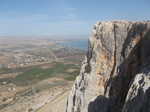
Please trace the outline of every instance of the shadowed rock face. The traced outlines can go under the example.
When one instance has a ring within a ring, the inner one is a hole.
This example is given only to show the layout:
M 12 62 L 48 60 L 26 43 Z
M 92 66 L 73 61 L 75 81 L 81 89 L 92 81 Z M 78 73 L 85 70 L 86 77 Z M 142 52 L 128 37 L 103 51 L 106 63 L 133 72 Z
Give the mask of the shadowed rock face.
M 150 110 L 150 67 L 149 68 L 150 62 L 150 22 L 139 22 L 117 21 L 111 21 L 109 22 L 99 22 L 94 26 L 93 31 L 93 35 L 91 39 L 90 37 L 89 44 L 89 49 L 86 56 L 84 61 L 83 61 L 81 69 L 80 74 L 77 78 L 68 98 L 66 112 L 149 112 Z

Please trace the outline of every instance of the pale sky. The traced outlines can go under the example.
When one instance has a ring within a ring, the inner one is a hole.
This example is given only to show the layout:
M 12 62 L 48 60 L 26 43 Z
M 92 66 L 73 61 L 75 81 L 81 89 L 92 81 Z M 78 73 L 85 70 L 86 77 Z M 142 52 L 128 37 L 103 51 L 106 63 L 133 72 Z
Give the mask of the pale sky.
M 94 24 L 98 21 L 115 20 L 150 20 L 150 0 L 0 0 L 0 35 L 24 35 L 22 36 L 29 35 L 82 35 L 86 34 L 85 35 L 89 34 L 92 28 L 93 24 Z

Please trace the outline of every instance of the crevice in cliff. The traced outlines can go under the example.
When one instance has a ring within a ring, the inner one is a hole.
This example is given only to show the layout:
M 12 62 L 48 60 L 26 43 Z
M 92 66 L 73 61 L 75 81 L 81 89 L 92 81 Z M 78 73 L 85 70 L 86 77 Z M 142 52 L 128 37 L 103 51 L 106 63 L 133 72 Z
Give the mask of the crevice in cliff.
M 114 51 L 113 55 L 114 57 L 114 61 L 113 59 L 114 63 L 112 69 L 112 70 L 109 76 L 110 76 L 109 80 L 106 82 L 104 94 L 107 96 L 106 94 L 108 94 L 108 92 L 110 88 L 109 88 L 113 77 L 114 71 L 115 73 L 116 63 L 116 57 L 117 49 L 116 36 L 116 31 L 117 25 L 114 24 L 113 31 L 114 29 L 113 33 L 114 31 Z
M 74 92 L 72 102 L 73 100 L 72 108 L 72 112 L 74 112 L 74 109 L 76 101 L 76 89 Z M 76 86 L 76 82 L 75 85 L 75 87 L 77 90 Z
M 87 59 L 87 65 L 85 67 L 85 73 L 90 73 L 91 72 L 91 68 L 90 61 L 92 57 L 93 47 L 93 45 L 92 47 L 90 41 L 88 41 L 88 46 Z
M 67 100 L 66 107 L 69 107 L 68 106 L 68 97 Z M 67 108 L 66 108 L 65 112 L 67 112 Z

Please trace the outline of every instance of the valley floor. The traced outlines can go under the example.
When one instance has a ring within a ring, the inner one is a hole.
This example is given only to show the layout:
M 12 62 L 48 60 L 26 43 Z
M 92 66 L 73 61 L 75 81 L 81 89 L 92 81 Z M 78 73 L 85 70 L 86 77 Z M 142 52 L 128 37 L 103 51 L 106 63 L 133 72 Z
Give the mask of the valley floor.
M 69 81 L 67 82 L 60 78 L 51 78 L 42 81 L 32 88 L 32 90 L 27 90 L 20 94 L 18 95 L 20 96 L 15 96 L 12 101 L 8 104 L 7 104 L 5 108 L 1 109 L 0 112 L 60 112 L 65 111 L 65 107 L 68 94 L 68 93 L 70 90 L 72 85 L 72 81 Z M 38 92 L 35 90 L 39 88 L 44 90 L 39 90 Z M 47 88 L 44 87 L 48 86 Z M 49 87 L 48 85 L 46 84 L 49 84 Z

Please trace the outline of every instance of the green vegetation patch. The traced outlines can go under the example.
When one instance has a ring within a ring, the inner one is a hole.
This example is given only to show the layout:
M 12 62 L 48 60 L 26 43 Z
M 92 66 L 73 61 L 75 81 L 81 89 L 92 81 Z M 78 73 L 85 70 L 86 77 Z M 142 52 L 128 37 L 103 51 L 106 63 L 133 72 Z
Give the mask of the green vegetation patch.
M 55 62 L 53 66 L 53 67 L 45 69 L 43 69 L 39 67 L 34 67 L 26 71 L 19 75 L 17 75 L 13 82 L 16 84 L 21 85 L 23 85 L 35 83 L 38 81 L 48 78 L 53 77 L 62 77 L 66 80 L 74 80 L 75 78 L 79 73 L 79 69 L 80 69 L 78 65 L 70 64 L 66 64 L 59 62 Z M 74 69 L 76 71 L 69 72 L 67 71 L 70 69 Z

